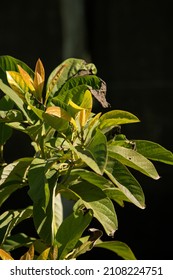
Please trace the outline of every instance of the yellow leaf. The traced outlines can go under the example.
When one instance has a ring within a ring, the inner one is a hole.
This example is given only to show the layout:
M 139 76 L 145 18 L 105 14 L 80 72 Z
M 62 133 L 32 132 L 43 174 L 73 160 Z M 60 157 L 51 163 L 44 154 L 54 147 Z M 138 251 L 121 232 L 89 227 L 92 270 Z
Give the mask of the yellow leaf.
M 50 247 L 46 249 L 38 256 L 37 260 L 47 260 L 49 255 L 50 249 Z
M 52 107 L 48 107 L 46 111 L 46 113 L 57 117 L 65 120 L 68 121 L 73 124 L 73 125 L 76 129 L 76 123 L 74 119 L 62 108 L 61 107 L 51 106 Z
M 83 108 L 74 103 L 72 100 L 69 100 L 68 103 L 68 112 L 69 112 L 71 116 L 75 117 L 75 115 L 79 112 L 83 110 Z
M 43 88 L 44 86 L 45 77 L 45 73 L 43 65 L 40 59 L 39 58 L 36 64 L 35 71 L 34 82 L 34 86 L 36 93 L 37 96 L 36 96 L 41 102 Z
M 0 259 L 5 260 L 14 260 L 11 256 L 11 255 L 4 251 L 5 250 L 0 249 Z
M 92 110 L 93 102 L 93 100 L 91 92 L 88 90 L 86 90 L 84 95 L 82 103 L 81 102 L 80 106 L 86 109 Z
M 35 89 L 33 85 L 33 81 L 29 74 L 19 65 L 17 65 L 20 73 L 23 79 L 28 87 L 31 91 L 31 92 L 35 91 Z
M 18 94 L 21 99 L 25 100 L 24 94 L 29 91 L 29 89 L 22 77 L 20 73 L 13 71 L 6 71 L 7 77 L 8 82 L 11 88 Z
M 80 124 L 82 127 L 86 124 L 87 118 L 86 109 L 83 109 L 79 114 L 79 120 Z
M 34 245 L 32 244 L 29 248 L 29 250 L 19 259 L 22 260 L 33 260 L 34 258 Z
M 42 81 L 46 80 L 45 79 L 45 72 L 44 67 L 40 59 L 38 59 L 35 67 L 35 73 L 38 73 L 40 76 Z

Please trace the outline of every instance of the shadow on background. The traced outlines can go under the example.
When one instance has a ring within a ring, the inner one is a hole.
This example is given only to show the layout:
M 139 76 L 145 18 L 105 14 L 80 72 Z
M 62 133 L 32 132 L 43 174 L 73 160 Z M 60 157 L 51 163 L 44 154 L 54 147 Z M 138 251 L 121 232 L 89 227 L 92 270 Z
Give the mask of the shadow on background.
M 18 0 L 14 1 L 2 1 L 0 12 L 1 24 L 0 28 L 1 34 L 0 55 L 11 55 L 23 61 L 33 69 L 38 58 L 40 57 L 45 67 L 47 76 L 64 59 L 70 57 L 79 57 L 95 63 L 98 69 L 98 75 L 106 81 L 108 87 L 107 98 L 111 105 L 111 109 L 120 109 L 130 111 L 140 118 L 141 123 L 122 127 L 122 132 L 127 135 L 127 139 L 144 139 L 158 142 L 166 148 L 172 150 L 173 131 L 172 115 L 173 93 L 173 61 L 172 20 L 170 1 L 165 1 L 162 5 L 155 1 L 131 1 L 127 0 L 119 1 L 80 0 L 70 1 L 70 0 L 31 1 L 27 4 Z M 131 247 L 138 259 L 172 259 L 172 203 L 173 190 L 172 185 L 172 167 L 161 164 L 155 164 L 161 177 L 160 181 L 154 181 L 142 175 L 135 174 L 143 188 L 146 198 L 146 210 L 141 210 L 127 203 L 123 209 L 116 205 L 119 222 L 119 228 L 114 238 L 125 242 Z M 28 156 L 32 154 L 32 147 L 30 147 L 28 139 L 16 131 L 13 137 L 16 142 L 15 149 L 10 140 L 7 144 L 5 154 L 8 161 L 15 159 L 15 154 L 25 157 L 27 148 Z M 114 259 L 116 255 L 101 249 L 94 250 L 81 257 L 87 259 Z M 18 200 L 17 205 L 28 202 L 28 196 L 25 201 L 22 194 L 22 202 Z M 103 109 L 95 104 L 95 112 Z M 13 199 L 20 198 L 18 194 Z

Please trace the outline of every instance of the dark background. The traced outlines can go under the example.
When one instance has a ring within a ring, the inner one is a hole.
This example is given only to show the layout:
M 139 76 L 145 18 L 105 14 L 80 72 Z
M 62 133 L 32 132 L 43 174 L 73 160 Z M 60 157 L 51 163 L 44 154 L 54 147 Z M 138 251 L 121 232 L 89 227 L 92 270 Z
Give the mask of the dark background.
M 171 1 L 155 1 L 143 0 L 139 1 L 119 0 L 90 0 L 80 1 L 76 0 L 22 1 L 1 1 L 0 14 L 1 21 L 0 28 L 0 55 L 11 55 L 27 63 L 31 68 L 35 67 L 36 60 L 40 57 L 45 67 L 47 76 L 60 63 L 66 58 L 71 57 L 83 58 L 96 64 L 99 76 L 106 81 L 108 89 L 107 94 L 107 99 L 111 105 L 111 109 L 120 109 L 129 111 L 139 117 L 141 123 L 122 127 L 122 132 L 126 134 L 128 139 L 143 139 L 155 141 L 171 151 L 173 137 L 172 133 L 173 125 L 172 121 L 173 85 L 173 66 L 172 12 Z M 130 204 L 126 204 L 124 209 L 116 206 L 119 222 L 119 229 L 114 238 L 127 243 L 132 249 L 138 259 L 172 259 L 173 246 L 172 241 L 173 232 L 172 225 L 172 197 L 173 193 L 172 172 L 172 166 L 155 163 L 161 178 L 158 182 L 139 174 L 135 174 L 143 188 L 146 198 L 146 210 L 141 210 Z M 33 151 L 27 144 L 27 139 L 23 139 L 20 133 L 15 133 L 16 147 L 12 146 L 10 140 L 6 147 L 6 157 L 9 161 L 15 159 L 15 153 L 26 156 L 25 150 L 28 146 L 28 155 Z M 94 250 L 81 257 L 91 259 L 114 259 L 116 255 L 100 249 Z M 96 105 L 95 111 L 100 110 Z

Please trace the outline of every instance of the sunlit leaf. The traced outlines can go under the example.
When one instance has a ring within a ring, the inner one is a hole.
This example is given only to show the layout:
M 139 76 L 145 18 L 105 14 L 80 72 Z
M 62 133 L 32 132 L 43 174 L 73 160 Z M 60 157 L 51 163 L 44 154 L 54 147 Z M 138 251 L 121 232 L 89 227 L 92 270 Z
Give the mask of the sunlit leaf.
M 5 260 L 14 260 L 9 253 L 5 252 L 4 250 L 0 249 L 0 259 Z
M 32 121 L 29 116 L 26 107 L 25 109 L 25 105 L 23 101 L 14 90 L 13 90 L 8 86 L 3 83 L 1 79 L 0 81 L 0 88 L 3 92 L 8 95 L 13 102 L 14 100 L 14 102 L 17 106 L 23 113 L 26 118 L 29 122 L 30 123 L 32 123 Z
M 128 199 L 138 207 L 143 209 L 144 207 L 145 209 L 145 200 L 143 191 L 139 183 L 138 182 L 126 167 L 120 162 L 112 158 L 109 158 L 105 170 L 105 172 L 109 178 L 122 192 Z
M 82 235 L 85 229 L 87 228 L 91 221 L 92 217 L 92 211 L 88 211 L 87 213 L 83 213 L 82 211 L 78 211 L 78 213 L 73 213 L 65 219 L 58 230 L 56 237 L 56 241 L 58 246 L 58 259 L 65 259 L 66 255 L 72 250 L 73 250 L 79 239 Z
M 37 260 L 47 260 L 50 252 L 50 248 L 51 247 L 47 248 L 37 257 Z
M 22 113 L 18 110 L 9 110 L 7 111 L 0 111 L 0 122 L 7 122 L 5 123 L 11 122 L 15 122 L 22 121 L 23 119 Z
M 97 130 L 91 141 L 87 146 L 86 149 L 91 153 L 101 172 L 102 175 L 104 171 L 104 170 L 107 160 L 107 141 L 105 135 L 99 130 Z
M 56 172 L 49 173 L 49 169 L 52 163 L 48 163 L 42 159 L 35 159 L 32 163 L 32 165 L 29 171 L 28 177 L 29 181 L 29 188 L 30 186 L 29 194 L 32 200 L 34 205 L 33 212 L 33 216 L 35 225 L 37 232 L 42 239 L 49 244 L 53 244 L 56 233 L 62 221 L 63 214 L 63 210 L 60 195 L 55 193 L 56 187 L 56 180 L 57 182 Z M 37 180 L 34 179 L 37 178 Z
M 24 220 L 30 218 L 32 215 L 32 207 L 27 207 L 27 208 L 20 210 L 14 210 L 7 211 L 0 215 L 0 242 L 1 244 L 5 243 L 6 239 L 10 236 L 11 232 L 14 228 L 17 225 Z
M 18 71 L 18 65 L 20 65 L 31 77 L 32 78 L 34 77 L 34 73 L 31 68 L 22 61 L 11 56 L 5 55 L 4 56 L 0 56 L 0 67 L 4 72 L 9 71 Z M 3 82 L 5 83 L 4 79 Z
M 134 150 L 129 149 L 124 147 L 113 145 L 109 145 L 108 148 L 109 153 L 110 157 L 111 157 L 119 161 L 123 164 L 135 169 L 150 177 L 154 179 L 158 179 L 160 178 L 153 164 L 146 158 L 145 157 Z
M 33 80 L 27 72 L 19 65 L 18 64 L 18 69 L 20 74 L 27 86 L 32 92 L 36 90 L 35 89 L 33 85 Z
M 7 71 L 7 79 L 11 88 L 15 91 L 22 100 L 25 100 L 25 93 L 29 91 L 29 87 L 28 86 L 23 79 L 20 73 L 12 71 Z
M 87 209 L 92 209 L 94 217 L 101 223 L 106 232 L 109 236 L 114 236 L 115 231 L 117 230 L 118 224 L 116 215 L 114 207 L 112 202 L 111 201 L 104 193 L 101 189 L 91 184 L 86 182 L 82 182 L 82 183 L 77 184 L 70 187 L 71 190 L 77 195 L 78 195 Z
M 58 90 L 59 92 L 59 90 L 67 80 L 73 76 L 77 75 L 80 71 L 86 71 L 87 74 L 92 73 L 92 74 L 96 74 L 97 70 L 94 64 L 91 63 L 87 64 L 84 60 L 80 59 L 73 58 L 69 58 L 64 61 L 57 67 L 56 67 L 50 75 L 48 79 L 47 85 L 46 98 L 46 102 L 50 96 L 51 99 Z
M 138 152 L 144 156 L 150 159 L 155 161 L 159 161 L 164 163 L 173 165 L 173 153 L 160 145 L 156 143 L 150 141 L 144 140 L 134 140 L 134 144 L 135 142 L 137 152 Z
M 123 124 L 134 123 L 139 122 L 139 119 L 134 115 L 128 112 L 120 110 L 113 110 L 103 114 L 100 118 L 100 126 L 99 126 L 101 130 L 103 130 L 107 128 L 107 127 L 111 127 Z
M 36 91 L 36 95 L 38 96 L 36 96 L 41 102 L 43 88 L 44 86 L 45 76 L 45 72 L 44 67 L 40 59 L 38 59 L 36 65 L 35 70 L 34 83 L 34 87 Z
M 95 247 L 100 248 L 107 249 L 112 251 L 118 255 L 122 258 L 126 260 L 136 260 L 136 258 L 134 254 L 127 244 L 123 243 L 125 242 L 115 241 L 103 241 L 105 242 L 101 242 L 95 245 Z
M 62 119 L 71 123 L 72 123 L 75 128 L 76 128 L 76 124 L 74 119 L 63 109 L 59 107 L 53 106 L 52 107 L 48 107 L 46 111 L 46 114 L 52 115 L 60 119 Z

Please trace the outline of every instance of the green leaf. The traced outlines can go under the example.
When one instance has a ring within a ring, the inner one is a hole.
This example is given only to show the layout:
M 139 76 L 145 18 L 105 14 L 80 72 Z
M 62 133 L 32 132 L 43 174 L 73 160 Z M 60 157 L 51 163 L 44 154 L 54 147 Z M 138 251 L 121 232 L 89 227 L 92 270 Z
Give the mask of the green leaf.
M 112 202 L 111 201 L 104 193 L 101 189 L 91 184 L 86 182 L 82 182 L 82 183 L 77 184 L 70 187 L 73 193 L 74 193 L 80 198 L 87 209 L 92 209 L 94 216 L 102 225 L 106 232 L 109 236 L 113 236 L 115 231 L 117 230 L 118 224 L 116 215 L 114 207 Z
M 140 185 L 127 168 L 120 162 L 114 159 L 110 158 L 109 159 L 106 168 L 105 172 L 106 174 L 109 178 L 122 192 L 129 200 L 131 202 L 140 208 L 145 208 L 145 200 L 143 191 Z M 113 195 L 113 190 L 112 193 Z
M 12 129 L 6 125 L 4 124 L 6 123 L 0 123 L 0 145 L 4 145 L 7 141 L 12 135 Z
M 81 104 L 86 90 L 92 88 L 98 90 L 100 87 L 100 78 L 94 75 L 86 75 L 84 76 L 79 76 L 70 78 L 63 86 L 60 91 L 56 93 L 57 98 L 66 103 L 68 103 L 69 100 L 71 100 L 76 104 L 80 106 L 80 104 Z
M 88 166 L 97 173 L 101 175 L 102 175 L 102 174 L 99 167 L 95 161 L 91 153 L 89 153 L 91 152 L 85 149 L 80 148 L 82 147 L 76 147 L 76 148 L 71 144 L 69 142 L 69 146 L 70 148 L 78 157 L 79 158 Z
M 21 247 L 27 246 L 27 247 L 33 243 L 36 239 L 34 237 L 30 237 L 23 233 L 16 233 L 18 234 L 10 235 L 10 236 L 6 238 L 5 242 L 2 247 L 4 250 L 9 252 L 10 251 L 17 249 Z
M 57 67 L 56 67 L 50 75 L 48 79 L 47 85 L 46 96 L 46 102 L 49 97 L 51 98 L 54 96 L 55 92 L 57 92 L 67 80 L 73 76 L 77 75 L 79 71 L 86 71 L 87 74 L 90 73 L 96 74 L 97 71 L 95 65 L 91 63 L 89 64 L 87 64 L 84 60 L 73 58 L 69 58 L 64 61 Z
M 43 120 L 43 113 L 44 111 L 40 109 L 39 110 L 36 106 L 32 105 L 31 96 L 28 92 L 25 94 L 25 97 L 28 104 L 31 109 L 39 118 L 39 119 Z
M 103 114 L 100 118 L 100 124 L 99 128 L 102 130 L 106 129 L 107 128 L 112 127 L 123 124 L 134 123 L 139 122 L 139 119 L 134 115 L 126 111 L 118 110 L 113 110 Z
M 162 162 L 166 164 L 170 164 L 173 165 L 173 153 L 170 151 L 166 149 L 160 145 L 156 143 L 150 141 L 144 140 L 134 140 L 135 144 L 136 144 L 136 148 L 137 152 L 138 152 L 147 158 L 152 159 L 150 160 L 158 161 Z
M 6 166 L 0 170 L 0 207 L 8 197 L 15 191 L 27 185 L 27 178 L 26 178 L 28 166 L 29 166 L 32 160 L 32 158 L 22 158 Z
M 104 241 L 106 242 L 102 242 L 95 245 L 95 247 L 100 248 L 102 248 L 110 250 L 114 252 L 122 258 L 126 260 L 136 260 L 136 258 L 135 256 L 127 244 L 124 243 L 119 241 Z
M 58 228 L 62 222 L 63 212 L 61 199 L 60 195 L 55 193 L 56 187 L 57 176 L 55 171 L 51 172 L 48 171 L 52 162 L 48 163 L 42 159 L 35 158 L 29 171 L 28 177 L 29 181 L 29 188 L 30 186 L 29 194 L 34 204 L 33 211 L 33 217 L 36 229 L 40 237 L 46 242 L 50 245 L 54 243 L 55 236 Z
M 115 188 L 108 188 L 104 189 L 104 193 L 112 200 L 113 200 L 118 203 L 121 207 L 124 207 L 124 203 L 125 201 L 127 202 L 131 202 L 127 197 L 120 189 L 116 187 L 117 188 L 113 187 Z
M 71 171 L 70 176 L 80 176 L 78 177 L 100 188 L 103 190 L 107 188 L 115 188 L 114 184 L 112 182 L 101 175 L 94 173 L 94 172 L 83 169 L 75 169 Z
M 28 207 L 26 208 L 21 210 L 17 210 L 13 211 L 14 210 L 7 211 L 0 215 L 0 243 L 3 244 L 6 240 L 9 235 L 10 237 L 11 232 L 17 224 L 18 224 L 22 221 L 31 217 L 32 215 L 32 207 Z
M 0 111 L 0 122 L 19 122 L 23 120 L 23 117 L 21 112 L 17 110 L 10 110 L 6 111 Z
M 82 254 L 85 254 L 86 252 L 91 250 L 94 246 L 97 241 L 98 240 L 99 240 L 103 233 L 102 231 L 94 228 L 90 228 L 89 231 L 91 232 L 91 236 L 87 236 L 80 238 L 78 244 L 77 242 L 76 248 L 65 258 L 68 259 L 75 259 Z
M 13 57 L 12 56 L 4 55 L 5 56 L 0 56 L 0 67 L 4 72 L 9 71 L 18 71 L 18 66 L 16 65 L 20 65 L 32 78 L 34 77 L 34 73 L 32 69 L 25 64 L 25 63 L 20 60 Z M 4 79 L 3 81 L 5 82 Z
M 105 135 L 99 130 L 97 130 L 94 136 L 89 144 L 86 148 L 92 155 L 95 161 L 99 167 L 101 174 L 103 174 L 104 170 L 107 160 L 107 143 Z
M 153 164 L 146 158 L 145 157 L 134 150 L 129 149 L 124 147 L 118 146 L 112 144 L 108 146 L 109 156 L 116 159 L 122 163 L 123 164 L 135 169 L 148 176 L 154 179 L 158 179 L 160 178 Z
M 87 213 L 83 213 L 83 211 L 78 211 L 77 213 L 73 213 L 65 219 L 59 228 L 56 237 L 56 239 L 58 247 L 58 259 L 63 260 L 61 259 L 65 259 L 66 255 L 71 251 L 73 250 L 79 239 L 82 235 L 84 231 L 88 226 L 90 223 L 92 219 L 92 211 L 88 211 Z
M 0 110 L 8 111 L 9 110 L 13 109 L 14 105 L 14 102 L 6 95 L 4 95 L 0 100 Z

